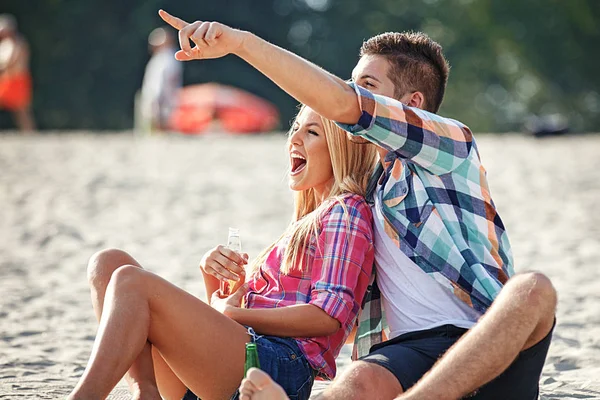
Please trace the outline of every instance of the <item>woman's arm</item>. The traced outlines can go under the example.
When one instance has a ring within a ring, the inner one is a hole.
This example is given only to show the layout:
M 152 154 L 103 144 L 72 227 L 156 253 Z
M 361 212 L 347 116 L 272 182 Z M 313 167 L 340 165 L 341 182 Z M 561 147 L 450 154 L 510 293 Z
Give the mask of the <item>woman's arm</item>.
M 361 196 L 355 195 L 343 197 L 343 204 L 336 203 L 323 217 L 315 255 L 312 266 L 312 286 L 310 304 L 319 307 L 342 324 L 346 330 L 350 330 L 360 309 L 371 274 L 374 254 L 372 236 L 372 215 L 369 207 Z
M 242 286 L 238 291 L 227 298 L 213 295 L 211 306 L 241 324 L 251 326 L 259 333 L 277 336 L 308 337 L 329 336 L 343 329 L 349 329 L 355 318 L 366 289 L 373 264 L 372 219 L 370 210 L 362 197 L 355 195 L 343 198 L 344 206 L 336 202 L 321 220 L 321 231 L 317 239 L 316 251 L 311 268 L 311 281 L 310 300 L 305 304 L 299 304 L 278 308 L 240 309 L 239 305 L 247 290 L 247 285 Z
M 317 239 L 316 255 L 312 261 L 310 298 L 309 303 L 270 309 L 238 309 L 239 303 L 248 290 L 246 285 L 218 305 L 216 294 L 213 299 L 213 307 L 241 324 L 251 326 L 259 333 L 278 336 L 307 337 L 329 336 L 343 329 L 349 329 L 360 306 L 370 277 L 373 260 L 371 213 L 369 208 L 360 196 L 348 196 L 343 199 L 344 206 L 338 203 L 334 204 L 321 221 L 321 231 Z
M 271 335 L 285 337 L 311 337 L 328 336 L 336 332 L 340 329 L 340 323 L 318 307 L 308 304 L 300 304 L 281 308 L 263 309 L 245 309 L 233 307 L 226 308 L 223 313 L 242 325 L 252 326 L 255 331 L 260 334 Z
M 241 309 L 236 307 L 246 291 L 245 287 L 230 298 L 227 305 L 222 308 L 221 312 L 243 325 L 250 325 L 259 333 L 279 336 L 302 337 L 328 336 L 346 328 L 350 318 L 354 320 L 355 314 L 362 300 L 371 271 L 373 257 L 371 233 L 371 213 L 365 202 L 357 196 L 343 199 L 347 213 L 342 205 L 336 203 L 323 219 L 316 252 L 311 269 L 311 290 L 309 303 L 270 309 Z

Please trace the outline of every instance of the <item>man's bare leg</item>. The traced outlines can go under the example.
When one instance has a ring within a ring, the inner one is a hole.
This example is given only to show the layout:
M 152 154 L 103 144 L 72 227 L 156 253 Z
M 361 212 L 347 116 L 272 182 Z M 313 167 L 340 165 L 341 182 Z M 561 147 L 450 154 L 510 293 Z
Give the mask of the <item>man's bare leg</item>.
M 387 369 L 379 365 L 362 361 L 353 361 L 341 376 L 335 379 L 317 398 L 319 400 L 358 400 L 362 399 L 381 400 L 388 400 L 393 398 L 404 391 L 397 378 Z
M 320 400 L 347 399 L 391 399 L 399 395 L 398 400 L 415 399 L 458 399 L 470 393 L 500 375 L 516 358 L 520 352 L 529 348 L 540 342 L 552 329 L 557 298 L 556 292 L 547 277 L 538 273 L 528 273 L 514 276 L 505 286 L 492 306 L 479 323 L 458 341 L 414 387 L 404 394 L 397 378 L 386 369 L 378 365 L 360 361 L 353 362 L 341 377 L 336 379 L 318 398 Z M 257 376 L 257 384 L 249 388 L 261 387 L 270 388 L 274 382 L 267 376 Z M 262 400 L 260 390 L 254 390 L 248 399 Z M 277 400 L 287 397 L 271 397 Z
M 340 399 L 347 400 L 362 400 L 366 399 L 375 400 L 386 400 L 394 398 L 398 393 L 402 393 L 402 388 L 395 376 L 386 369 L 378 365 L 361 361 L 357 361 L 352 363 L 341 377 L 336 379 L 316 399 L 321 400 Z M 288 398 L 282 388 L 265 373 L 259 370 L 249 370 L 248 376 L 242 382 L 240 389 L 241 396 L 240 400 L 283 400 Z
M 378 365 L 359 361 L 353 362 L 343 375 L 336 379 L 318 398 L 319 400 L 376 398 L 391 399 L 399 395 L 398 399 L 459 399 L 500 375 L 516 358 L 520 352 L 529 348 L 541 341 L 550 331 L 553 325 L 556 302 L 556 292 L 547 277 L 538 273 L 528 273 L 514 276 L 505 286 L 492 306 L 476 326 L 457 342 L 419 382 L 405 394 L 395 376 L 386 369 Z
M 551 330 L 554 323 L 557 294 L 548 278 L 541 273 L 527 273 L 514 276 L 509 280 L 495 301 L 479 322 L 452 347 L 417 384 L 396 399 L 408 400 L 413 399 L 458 399 L 472 392 L 500 375 L 516 359 L 520 352 L 533 346 L 545 338 Z

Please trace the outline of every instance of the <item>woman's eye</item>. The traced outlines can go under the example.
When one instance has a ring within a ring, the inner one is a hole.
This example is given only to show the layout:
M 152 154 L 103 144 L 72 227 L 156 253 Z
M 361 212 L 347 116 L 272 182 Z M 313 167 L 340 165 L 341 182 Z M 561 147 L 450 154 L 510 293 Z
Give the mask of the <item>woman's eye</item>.
M 316 136 L 320 136 L 319 135 L 316 131 L 312 130 L 311 131 L 309 128 L 308 133 Z
M 372 87 L 373 87 L 375 86 L 371 83 L 367 81 L 366 83 L 365 81 L 365 86 Z

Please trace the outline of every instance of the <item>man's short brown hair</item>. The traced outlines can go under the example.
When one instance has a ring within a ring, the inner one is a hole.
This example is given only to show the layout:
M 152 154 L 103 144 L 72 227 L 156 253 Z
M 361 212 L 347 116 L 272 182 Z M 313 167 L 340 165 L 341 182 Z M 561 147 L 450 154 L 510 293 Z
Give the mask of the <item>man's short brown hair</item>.
M 360 56 L 371 55 L 380 55 L 386 57 L 390 64 L 390 71 L 389 76 L 395 87 L 394 96 L 398 99 L 407 93 L 418 91 L 424 95 L 425 100 L 424 109 L 434 113 L 438 111 L 443 99 L 449 71 L 449 65 L 442 52 L 442 47 L 425 34 L 420 32 L 386 32 L 373 37 L 364 42 L 360 50 Z

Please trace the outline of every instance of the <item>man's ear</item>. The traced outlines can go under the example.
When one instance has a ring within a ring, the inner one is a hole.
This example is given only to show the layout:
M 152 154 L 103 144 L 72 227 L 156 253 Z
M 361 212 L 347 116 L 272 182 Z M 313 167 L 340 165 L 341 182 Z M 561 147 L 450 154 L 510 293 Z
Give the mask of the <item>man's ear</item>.
M 421 92 L 417 91 L 411 94 L 409 99 L 407 103 L 405 103 L 409 106 L 424 109 L 425 105 L 425 100 L 424 96 Z

